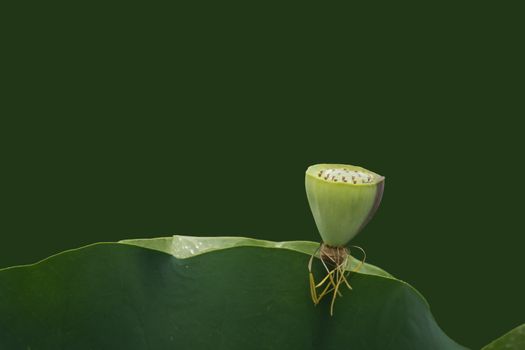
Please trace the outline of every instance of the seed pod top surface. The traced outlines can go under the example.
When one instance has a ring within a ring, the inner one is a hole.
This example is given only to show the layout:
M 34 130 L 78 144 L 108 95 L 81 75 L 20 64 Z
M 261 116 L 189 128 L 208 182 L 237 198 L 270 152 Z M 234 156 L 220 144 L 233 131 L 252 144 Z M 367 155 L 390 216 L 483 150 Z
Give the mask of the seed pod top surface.
M 342 164 L 317 164 L 309 167 L 306 172 L 305 182 L 308 201 L 317 226 L 324 243 L 331 246 L 342 246 L 347 244 L 369 221 L 373 216 L 379 205 L 382 197 L 384 185 L 384 177 L 361 167 Z

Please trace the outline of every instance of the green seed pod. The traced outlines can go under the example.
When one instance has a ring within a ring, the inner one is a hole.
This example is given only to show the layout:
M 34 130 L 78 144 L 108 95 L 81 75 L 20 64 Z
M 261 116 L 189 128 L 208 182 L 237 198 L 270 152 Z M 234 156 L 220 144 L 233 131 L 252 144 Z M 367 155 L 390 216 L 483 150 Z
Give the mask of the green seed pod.
M 384 186 L 384 177 L 361 167 L 341 164 L 317 164 L 307 168 L 305 182 L 308 201 L 317 226 L 324 243 L 330 246 L 344 246 L 370 221 L 379 206 L 382 197 Z

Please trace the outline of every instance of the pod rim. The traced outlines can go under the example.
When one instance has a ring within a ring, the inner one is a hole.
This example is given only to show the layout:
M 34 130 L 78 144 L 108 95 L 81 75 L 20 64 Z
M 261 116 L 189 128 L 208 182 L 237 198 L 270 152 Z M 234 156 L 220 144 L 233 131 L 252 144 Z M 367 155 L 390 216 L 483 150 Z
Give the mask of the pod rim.
M 309 166 L 306 171 L 306 176 L 316 180 L 335 185 L 346 186 L 376 186 L 385 180 L 385 177 L 360 166 L 356 166 L 348 164 L 328 163 L 321 163 Z M 337 169 L 347 169 L 353 171 L 359 171 L 373 176 L 373 181 L 369 183 L 357 183 L 355 184 L 351 182 L 335 182 L 327 180 L 323 178 L 319 178 L 317 175 L 319 171 L 332 168 Z

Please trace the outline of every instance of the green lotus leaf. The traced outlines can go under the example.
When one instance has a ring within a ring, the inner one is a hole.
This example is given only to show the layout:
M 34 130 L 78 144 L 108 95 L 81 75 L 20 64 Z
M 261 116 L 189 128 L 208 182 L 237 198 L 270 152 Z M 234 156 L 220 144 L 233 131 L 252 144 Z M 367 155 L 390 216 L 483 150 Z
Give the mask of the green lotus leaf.
M 522 325 L 517 327 L 507 333 L 499 338 L 495 340 L 481 350 L 521 350 L 525 349 L 525 324 Z
M 328 314 L 328 303 L 312 304 L 309 293 L 307 262 L 319 244 L 311 242 L 271 242 L 232 237 L 220 238 L 203 238 L 177 236 L 148 240 L 130 240 L 119 243 L 100 243 L 58 254 L 35 264 L 0 270 L 0 349 L 76 349 L 314 349 L 419 350 L 466 349 L 449 338 L 437 325 L 425 300 L 414 288 L 372 265 L 366 265 L 360 272 L 350 275 L 353 291 L 345 291 L 333 317 Z M 323 273 L 323 266 L 317 261 L 313 268 L 318 275 Z

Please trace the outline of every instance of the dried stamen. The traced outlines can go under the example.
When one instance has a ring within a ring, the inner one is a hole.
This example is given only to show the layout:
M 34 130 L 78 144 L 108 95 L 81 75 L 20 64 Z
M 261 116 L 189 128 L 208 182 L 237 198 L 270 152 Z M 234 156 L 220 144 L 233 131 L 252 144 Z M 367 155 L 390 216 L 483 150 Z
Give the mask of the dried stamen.
M 356 246 L 352 246 L 362 251 L 364 256 L 362 261 L 351 271 L 347 270 L 349 266 L 349 253 L 346 247 L 334 247 L 322 244 L 318 250 L 320 259 L 327 273 L 327 274 L 320 282 L 316 284 L 312 271 L 312 266 L 313 258 L 317 251 L 311 257 L 308 266 L 310 274 L 310 289 L 312 299 L 315 305 L 319 304 L 320 300 L 325 296 L 331 292 L 333 292 L 330 308 L 330 314 L 333 315 L 333 312 L 336 296 L 342 296 L 339 286 L 343 283 L 351 290 L 352 288 L 348 282 L 347 277 L 350 272 L 357 272 L 364 263 L 366 256 L 362 248 Z M 318 296 L 317 289 L 323 287 L 322 291 Z

